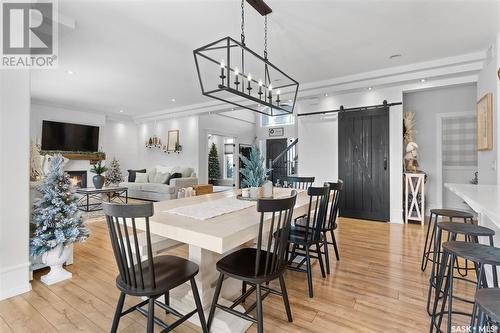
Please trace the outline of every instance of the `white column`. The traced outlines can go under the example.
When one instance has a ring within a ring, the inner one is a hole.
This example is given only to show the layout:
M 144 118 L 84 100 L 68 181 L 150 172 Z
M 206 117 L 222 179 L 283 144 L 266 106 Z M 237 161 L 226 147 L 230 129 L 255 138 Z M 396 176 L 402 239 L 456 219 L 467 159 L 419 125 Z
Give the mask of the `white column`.
M 30 173 L 29 164 L 30 98 L 30 74 L 28 70 L 0 70 L 0 300 L 29 291 L 31 287 L 29 280 L 29 221 L 30 217 L 29 196 L 29 177 Z

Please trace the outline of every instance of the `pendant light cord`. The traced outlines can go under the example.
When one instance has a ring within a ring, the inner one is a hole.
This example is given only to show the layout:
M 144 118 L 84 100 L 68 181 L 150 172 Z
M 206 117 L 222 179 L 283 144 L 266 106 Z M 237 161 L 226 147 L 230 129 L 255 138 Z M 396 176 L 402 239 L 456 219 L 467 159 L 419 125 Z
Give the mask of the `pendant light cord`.
M 267 15 L 265 15 L 264 30 L 264 58 L 267 59 L 268 57 L 267 47 L 268 41 L 267 33 L 268 27 Z
M 245 30 L 244 32 L 245 23 L 244 6 L 244 1 L 246 0 L 242 0 L 241 3 L 241 42 L 244 46 L 245 44 Z

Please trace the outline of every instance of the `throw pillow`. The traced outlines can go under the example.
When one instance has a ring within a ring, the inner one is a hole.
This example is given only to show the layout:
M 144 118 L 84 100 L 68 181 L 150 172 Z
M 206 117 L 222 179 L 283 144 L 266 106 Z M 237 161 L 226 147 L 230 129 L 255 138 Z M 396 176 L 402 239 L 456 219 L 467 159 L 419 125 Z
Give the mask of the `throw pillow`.
M 136 173 L 136 177 L 135 182 L 138 183 L 148 183 L 148 174 L 146 173 Z
M 167 181 L 166 184 L 170 185 L 170 183 L 171 179 L 180 178 L 182 178 L 182 174 L 180 173 L 174 173 L 171 175 L 170 176 Z
M 157 172 L 153 181 L 151 182 L 161 184 L 166 184 L 170 176 L 170 173 L 168 172 Z
M 136 174 L 139 173 L 146 173 L 146 169 L 140 169 L 138 170 L 128 170 L 129 175 L 128 176 L 128 182 L 135 182 L 136 178 Z
M 156 168 L 147 168 L 146 171 L 147 169 L 146 173 L 148 174 L 148 178 L 152 183 L 154 179 L 157 171 L 156 172 Z

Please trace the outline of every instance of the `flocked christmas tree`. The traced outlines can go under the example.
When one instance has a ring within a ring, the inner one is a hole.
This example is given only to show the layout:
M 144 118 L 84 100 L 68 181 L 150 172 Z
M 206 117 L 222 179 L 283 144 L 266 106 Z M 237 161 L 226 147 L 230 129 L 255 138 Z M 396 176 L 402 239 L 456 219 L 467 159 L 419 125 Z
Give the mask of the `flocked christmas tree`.
M 43 196 L 35 202 L 33 216 L 34 229 L 30 243 L 31 247 L 31 255 L 35 257 L 44 253 L 60 245 L 66 246 L 75 242 L 81 242 L 88 238 L 89 234 L 89 230 L 84 226 L 81 215 L 77 206 L 77 198 L 74 193 L 72 184 L 68 175 L 63 172 L 63 157 L 60 155 L 56 155 L 51 159 L 48 174 L 38 189 Z
M 112 184 L 118 185 L 123 179 L 122 173 L 120 169 L 120 165 L 118 159 L 117 161 L 114 157 L 106 174 L 106 183 L 107 185 Z
M 209 183 L 214 184 L 216 180 L 220 179 L 220 168 L 218 154 L 217 148 L 215 144 L 216 143 L 212 143 L 211 150 L 210 148 L 208 159 L 208 169 Z
M 242 182 L 245 186 L 250 187 L 259 187 L 263 185 L 267 175 L 270 170 L 266 170 L 264 167 L 264 158 L 255 144 L 251 148 L 250 154 L 248 158 L 240 154 L 240 158 L 243 164 L 243 168 L 239 171 L 242 176 Z

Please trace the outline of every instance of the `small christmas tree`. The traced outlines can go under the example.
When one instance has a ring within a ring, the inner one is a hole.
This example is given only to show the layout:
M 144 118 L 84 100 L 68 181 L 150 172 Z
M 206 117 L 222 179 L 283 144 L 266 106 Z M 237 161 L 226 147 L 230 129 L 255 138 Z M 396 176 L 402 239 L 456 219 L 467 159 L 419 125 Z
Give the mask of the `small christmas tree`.
M 215 144 L 216 143 L 212 143 L 211 150 L 210 148 L 208 159 L 208 169 L 209 183 L 214 184 L 216 180 L 220 179 L 220 168 L 218 155 L 217 148 Z
M 115 158 L 114 157 L 106 174 L 106 184 L 108 185 L 113 184 L 117 185 L 118 184 L 123 180 L 123 176 L 120 167 L 119 161 Z
M 81 215 L 77 206 L 77 198 L 74 193 L 72 185 L 69 176 L 63 172 L 63 157 L 59 154 L 51 158 L 48 174 L 38 189 L 43 196 L 35 202 L 33 216 L 34 229 L 30 243 L 31 247 L 31 255 L 35 257 L 44 253 L 60 245 L 66 246 L 75 242 L 81 242 L 87 239 L 89 235 L 89 230 L 84 226 Z

